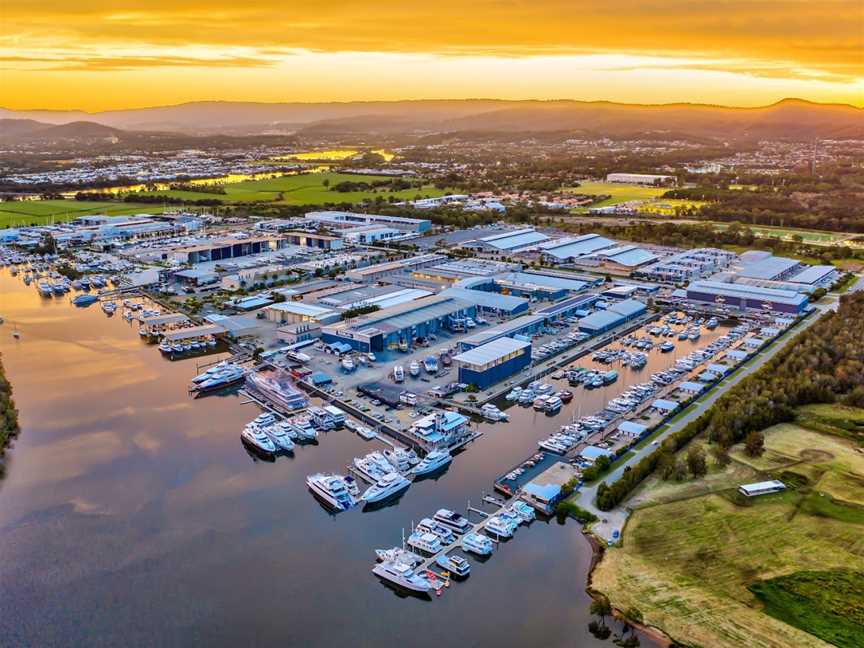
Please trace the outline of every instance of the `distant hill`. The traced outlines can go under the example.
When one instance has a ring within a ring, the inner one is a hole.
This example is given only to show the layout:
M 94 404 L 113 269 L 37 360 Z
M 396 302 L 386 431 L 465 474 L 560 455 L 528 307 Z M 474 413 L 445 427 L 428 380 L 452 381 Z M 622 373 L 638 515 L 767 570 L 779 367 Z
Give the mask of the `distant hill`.
M 85 140 L 106 139 L 112 137 L 125 137 L 126 133 L 121 130 L 90 121 L 74 121 L 69 123 L 58 125 L 49 124 L 27 119 L 0 119 L 0 140 L 10 143 L 77 141 Z
M 369 102 L 313 103 L 194 102 L 180 105 L 88 114 L 79 112 L 29 111 L 18 112 L 0 109 L 0 118 L 15 121 L 35 120 L 47 124 L 97 124 L 112 128 L 140 131 L 171 131 L 188 135 L 207 134 L 257 135 L 274 132 L 300 132 L 312 135 L 354 133 L 461 133 L 568 132 L 585 136 L 629 137 L 646 136 L 658 139 L 694 138 L 703 140 L 779 138 L 801 140 L 817 138 L 864 138 L 864 110 L 849 105 L 821 104 L 795 99 L 787 99 L 768 106 L 753 108 L 738 108 L 698 104 L 639 105 L 608 102 L 554 101 L 510 101 L 486 99 L 462 100 L 376 101 Z

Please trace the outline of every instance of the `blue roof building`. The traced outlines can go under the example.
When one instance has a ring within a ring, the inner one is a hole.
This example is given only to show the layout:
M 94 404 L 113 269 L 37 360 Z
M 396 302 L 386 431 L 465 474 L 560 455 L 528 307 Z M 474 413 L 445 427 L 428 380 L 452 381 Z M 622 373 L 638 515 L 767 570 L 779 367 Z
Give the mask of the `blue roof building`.
M 529 365 L 531 361 L 531 343 L 526 341 L 507 337 L 503 337 L 463 352 L 453 357 L 459 371 L 459 382 L 476 385 L 479 389 L 484 389 L 501 381 L 520 371 Z

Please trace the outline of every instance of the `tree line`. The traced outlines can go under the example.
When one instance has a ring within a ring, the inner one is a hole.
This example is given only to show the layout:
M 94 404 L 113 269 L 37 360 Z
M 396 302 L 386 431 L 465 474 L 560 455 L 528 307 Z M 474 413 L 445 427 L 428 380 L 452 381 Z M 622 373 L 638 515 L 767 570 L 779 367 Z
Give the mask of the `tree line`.
M 12 387 L 6 377 L 2 362 L 0 362 L 0 475 L 2 475 L 4 468 L 4 464 L 2 458 L 5 454 L 6 449 L 13 438 L 17 436 L 20 430 L 18 419 L 18 412 L 15 406 L 12 396 Z
M 603 483 L 598 487 L 597 505 L 600 510 L 610 510 L 619 504 L 647 477 L 657 471 L 681 470 L 668 464 L 673 455 L 703 432 L 714 445 L 712 451 L 720 462 L 727 449 L 736 443 L 745 442 L 747 453 L 754 454 L 761 452 L 763 442 L 761 431 L 775 424 L 794 421 L 797 407 L 807 404 L 837 403 L 864 408 L 864 326 L 864 291 L 842 296 L 837 312 L 827 314 L 788 344 L 756 372 L 735 385 L 698 418 L 665 439 L 659 448 L 632 467 L 628 466 L 619 480 L 610 485 Z M 702 470 L 700 457 L 687 457 L 691 470 L 696 466 L 695 474 Z

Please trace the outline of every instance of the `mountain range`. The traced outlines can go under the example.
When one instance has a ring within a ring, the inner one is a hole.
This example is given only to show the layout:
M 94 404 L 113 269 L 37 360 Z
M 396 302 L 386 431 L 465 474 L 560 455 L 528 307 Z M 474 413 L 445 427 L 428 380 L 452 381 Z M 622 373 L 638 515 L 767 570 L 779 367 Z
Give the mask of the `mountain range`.
M 75 138 L 123 136 L 124 131 L 175 133 L 186 135 L 249 135 L 306 133 L 310 135 L 468 133 L 567 133 L 576 136 L 621 138 L 647 136 L 659 139 L 693 138 L 717 140 L 864 138 L 864 109 L 842 104 L 823 104 L 790 98 L 764 107 L 742 108 L 687 103 L 652 105 L 573 101 L 518 101 L 477 99 L 473 100 L 440 100 L 303 103 L 197 102 L 169 106 L 89 113 L 78 111 L 17 111 L 0 108 L 0 140 L 18 142 Z

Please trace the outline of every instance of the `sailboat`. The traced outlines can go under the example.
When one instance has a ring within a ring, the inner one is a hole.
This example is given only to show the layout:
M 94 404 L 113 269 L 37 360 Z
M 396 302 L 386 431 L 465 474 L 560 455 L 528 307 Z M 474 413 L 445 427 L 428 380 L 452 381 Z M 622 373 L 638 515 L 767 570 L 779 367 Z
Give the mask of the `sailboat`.
M 22 338 L 21 337 L 21 333 L 16 324 L 13 329 L 12 334 L 13 338 L 18 339 Z

